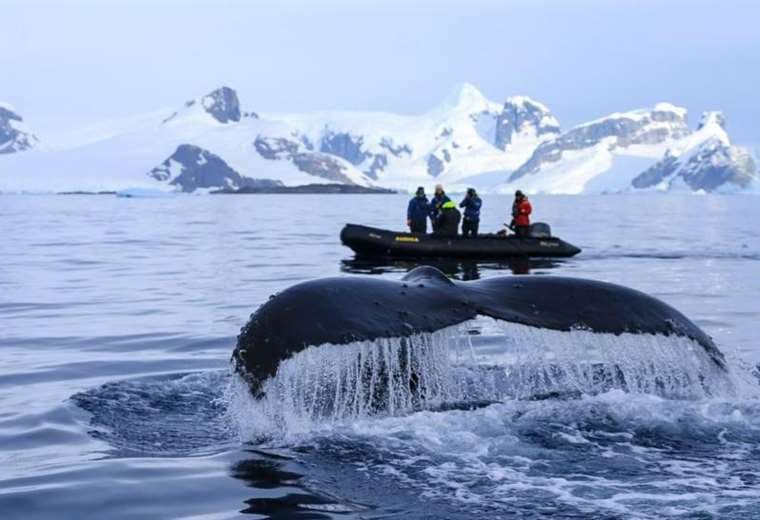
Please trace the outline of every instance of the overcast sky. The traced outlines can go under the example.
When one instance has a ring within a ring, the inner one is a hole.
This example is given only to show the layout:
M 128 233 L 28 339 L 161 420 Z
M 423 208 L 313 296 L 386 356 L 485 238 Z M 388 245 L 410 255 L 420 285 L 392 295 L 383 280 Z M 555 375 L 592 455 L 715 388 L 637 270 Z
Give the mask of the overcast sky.
M 643 107 L 665 100 L 688 107 L 692 126 L 704 109 L 724 109 L 729 131 L 736 143 L 758 145 L 760 135 L 760 1 L 536 1 L 407 1 L 327 0 L 317 1 L 0 0 L 0 99 L 15 106 L 41 138 L 54 138 L 69 128 L 172 106 L 225 84 L 237 89 L 245 109 L 257 111 L 306 111 L 327 109 L 372 110 L 419 113 L 439 103 L 457 83 L 472 82 L 494 101 L 515 94 L 526 94 L 548 104 L 564 128 L 611 112 Z

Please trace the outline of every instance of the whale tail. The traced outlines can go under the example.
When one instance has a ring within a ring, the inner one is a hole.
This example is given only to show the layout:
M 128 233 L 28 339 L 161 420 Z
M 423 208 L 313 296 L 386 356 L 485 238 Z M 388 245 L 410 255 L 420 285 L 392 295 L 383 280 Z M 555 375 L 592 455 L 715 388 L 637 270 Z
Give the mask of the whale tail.
M 265 394 L 264 383 L 280 372 L 289 360 L 307 350 L 340 350 L 348 345 L 361 345 L 365 350 L 382 341 L 396 341 L 393 352 L 385 350 L 383 356 L 401 356 L 410 368 L 413 357 L 408 354 L 424 348 L 414 338 L 427 337 L 482 316 L 533 329 L 560 333 L 587 332 L 612 338 L 628 335 L 650 338 L 681 338 L 700 347 L 709 362 L 722 372 L 727 368 L 724 357 L 711 338 L 678 311 L 661 301 L 635 290 L 607 283 L 573 278 L 516 276 L 492 278 L 470 282 L 453 282 L 434 267 L 424 266 L 415 269 L 399 280 L 359 276 L 318 279 L 296 285 L 275 296 L 259 308 L 242 330 L 232 357 L 235 369 L 246 379 L 254 396 L 261 397 Z M 409 388 L 411 399 L 418 399 L 423 385 L 417 380 L 422 372 L 409 369 L 409 376 L 398 384 Z M 382 372 L 392 365 L 388 358 L 373 369 Z M 371 403 L 379 389 L 374 389 L 361 395 Z M 366 360 L 370 353 L 368 349 L 358 359 Z M 614 349 L 616 342 L 612 341 L 604 348 Z M 362 361 L 356 371 L 367 370 Z

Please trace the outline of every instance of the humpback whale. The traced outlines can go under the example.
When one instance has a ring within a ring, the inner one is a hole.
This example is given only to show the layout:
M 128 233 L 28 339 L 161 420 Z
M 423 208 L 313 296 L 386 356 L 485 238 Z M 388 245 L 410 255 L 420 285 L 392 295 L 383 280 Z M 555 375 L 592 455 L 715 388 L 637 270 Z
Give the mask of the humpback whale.
M 340 345 L 381 338 L 403 338 L 422 333 L 431 333 L 482 316 L 526 326 L 557 331 L 583 330 L 618 335 L 627 333 L 686 337 L 696 342 L 719 369 L 726 370 L 725 358 L 711 338 L 680 312 L 654 297 L 623 286 L 585 279 L 548 276 L 505 276 L 466 282 L 452 281 L 434 267 L 422 266 L 411 271 L 399 281 L 367 276 L 321 278 L 295 285 L 272 297 L 255 312 L 241 331 L 232 358 L 234 368 L 248 383 L 254 398 L 264 394 L 264 383 L 275 375 L 281 363 L 309 347 L 327 344 Z

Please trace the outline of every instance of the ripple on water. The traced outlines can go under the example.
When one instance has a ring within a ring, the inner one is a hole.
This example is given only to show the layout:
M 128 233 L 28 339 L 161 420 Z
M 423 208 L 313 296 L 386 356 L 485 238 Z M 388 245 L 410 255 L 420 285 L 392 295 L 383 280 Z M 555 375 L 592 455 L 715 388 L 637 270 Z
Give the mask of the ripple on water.
M 228 371 L 214 371 L 112 382 L 75 395 L 71 398 L 75 404 L 91 414 L 89 423 L 91 435 L 108 443 L 116 456 L 167 456 L 208 454 L 221 452 L 238 442 L 226 416 L 227 406 L 223 395 L 229 379 Z

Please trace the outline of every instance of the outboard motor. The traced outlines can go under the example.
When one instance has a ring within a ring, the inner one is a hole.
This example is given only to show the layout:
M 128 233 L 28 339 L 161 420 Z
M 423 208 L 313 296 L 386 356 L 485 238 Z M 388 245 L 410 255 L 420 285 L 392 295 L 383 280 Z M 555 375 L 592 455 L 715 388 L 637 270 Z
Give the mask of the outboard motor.
M 551 230 L 549 225 L 545 223 L 537 222 L 530 225 L 529 236 L 535 238 L 551 238 Z

